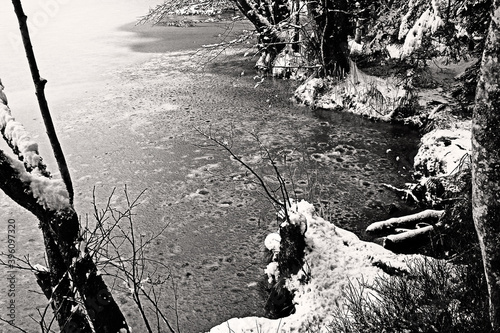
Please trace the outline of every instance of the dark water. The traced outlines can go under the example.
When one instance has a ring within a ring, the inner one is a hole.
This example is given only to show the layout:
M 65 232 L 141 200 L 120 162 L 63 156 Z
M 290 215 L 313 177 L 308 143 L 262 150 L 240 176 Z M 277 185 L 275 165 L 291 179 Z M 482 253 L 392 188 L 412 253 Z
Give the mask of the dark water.
M 171 267 L 178 293 L 179 321 L 183 332 L 201 332 L 234 316 L 263 315 L 263 303 L 257 285 L 263 274 L 262 249 L 265 235 L 277 228 L 272 207 L 251 175 L 222 150 L 212 146 L 196 129 L 215 135 L 230 144 L 233 151 L 258 172 L 271 188 L 275 188 L 274 173 L 262 159 L 262 145 L 276 161 L 287 182 L 287 187 L 292 196 L 309 200 L 318 205 L 325 217 L 340 226 L 360 234 L 370 222 L 388 217 L 391 203 L 401 204 L 396 194 L 384 188 L 383 182 L 399 186 L 410 179 L 408 173 L 417 142 L 417 134 L 403 127 L 369 121 L 349 114 L 329 111 L 313 111 L 295 105 L 289 100 L 295 83 L 267 78 L 257 88 L 252 67 L 256 60 L 239 56 L 221 57 L 201 69 L 204 59 L 190 57 L 179 50 L 194 49 L 188 38 L 196 34 L 198 40 L 214 40 L 221 29 L 219 23 L 184 29 L 170 27 L 134 28 L 144 41 L 133 40 L 128 46 L 131 52 L 157 52 L 150 61 L 114 69 L 111 78 L 89 94 L 64 101 L 68 112 L 56 116 L 61 125 L 60 134 L 77 190 L 75 201 L 79 213 L 92 212 L 92 190 L 95 185 L 99 204 L 103 203 L 114 187 L 119 187 L 112 204 L 122 206 L 124 201 L 122 189 L 126 183 L 132 197 L 146 188 L 135 218 L 135 227 L 145 235 L 151 235 L 169 226 L 147 251 L 147 255 Z M 124 294 L 116 294 L 135 331 L 142 331 L 138 314 Z M 174 303 L 171 290 L 167 287 L 161 305 L 165 310 Z

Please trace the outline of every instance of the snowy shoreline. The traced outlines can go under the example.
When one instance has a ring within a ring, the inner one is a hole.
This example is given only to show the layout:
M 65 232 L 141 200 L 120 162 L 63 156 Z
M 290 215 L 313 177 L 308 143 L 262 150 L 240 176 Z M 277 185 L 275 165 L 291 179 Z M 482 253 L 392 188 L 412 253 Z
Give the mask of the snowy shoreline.
M 308 284 L 299 283 L 301 272 L 287 281 L 287 288 L 295 292 L 294 301 L 297 311 L 288 317 L 274 320 L 260 317 L 233 318 L 211 329 L 209 333 L 235 332 L 304 332 L 312 329 L 316 332 L 328 332 L 328 324 L 333 313 L 341 309 L 344 301 L 342 289 L 350 283 L 361 279 L 369 284 L 376 278 L 387 274 L 380 267 L 394 267 L 404 271 L 407 267 L 407 263 L 421 256 L 396 254 L 377 244 L 362 241 L 354 234 L 340 228 L 316 215 L 312 204 L 302 201 L 296 205 L 296 214 L 306 218 L 308 227 L 305 237 L 308 245 L 305 258 L 311 278 Z M 424 111 L 420 114 L 402 119 L 403 123 L 421 128 L 422 134 L 418 151 L 414 159 L 414 173 L 424 181 L 431 176 L 448 176 L 453 174 L 471 151 L 470 129 L 472 121 L 460 119 L 452 114 L 453 103 L 442 87 L 434 89 L 421 90 L 417 100 Z M 369 76 L 357 70 L 355 81 L 351 79 L 339 86 L 328 87 L 326 80 L 313 79 L 306 82 L 296 90 L 295 99 L 303 104 L 333 110 L 340 109 L 377 120 L 390 121 L 401 98 L 404 94 L 404 90 L 393 89 L 394 82 Z M 375 96 L 370 100 L 360 94 L 370 94 L 369 88 L 375 86 L 385 95 L 383 100 Z M 346 97 L 352 103 L 349 108 L 340 108 Z M 370 103 L 383 108 L 383 113 L 365 105 Z
M 380 267 L 391 267 L 405 271 L 407 263 L 415 259 L 418 255 L 397 255 L 374 243 L 362 241 L 353 233 L 340 228 L 318 216 L 313 205 L 304 201 L 292 205 L 293 214 L 297 220 L 305 217 L 308 227 L 305 236 L 307 246 L 305 258 L 307 269 L 307 274 L 311 276 L 309 283 L 304 284 L 300 281 L 304 274 L 303 270 L 287 281 L 287 288 L 295 292 L 294 301 L 296 308 L 296 312 L 287 317 L 279 319 L 270 319 L 259 317 L 233 318 L 211 329 L 209 333 L 223 333 L 232 332 L 236 333 L 251 332 L 269 333 L 284 332 L 305 332 L 313 328 L 315 332 L 328 332 L 328 324 L 338 309 L 342 309 L 344 301 L 343 289 L 361 279 L 366 283 L 370 283 L 376 278 L 387 274 Z
M 405 103 L 406 95 L 406 89 L 398 85 L 395 77 L 382 78 L 366 74 L 358 70 L 354 63 L 352 72 L 344 82 L 336 85 L 330 85 L 328 80 L 315 78 L 307 81 L 297 88 L 294 98 L 297 102 L 311 107 L 343 112 L 348 112 L 372 119 L 387 122 L 399 122 L 420 129 L 422 134 L 418 151 L 414 161 L 414 172 L 418 175 L 426 177 L 450 175 L 455 171 L 463 159 L 471 150 L 471 142 L 470 137 L 471 119 L 460 119 L 453 114 L 453 108 L 458 107 L 449 94 L 449 85 L 444 84 L 432 89 L 417 89 L 415 98 L 419 108 L 417 113 L 407 117 L 397 115 L 398 109 Z M 447 66 L 441 65 L 439 70 L 448 74 L 438 74 L 436 67 L 429 70 L 442 81 L 453 80 L 465 70 L 473 61 Z

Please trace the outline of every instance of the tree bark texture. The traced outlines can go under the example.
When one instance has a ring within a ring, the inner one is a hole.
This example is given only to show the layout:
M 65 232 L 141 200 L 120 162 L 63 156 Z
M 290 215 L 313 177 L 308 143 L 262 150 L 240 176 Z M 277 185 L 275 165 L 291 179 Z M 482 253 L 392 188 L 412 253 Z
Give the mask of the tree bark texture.
M 300 50 L 300 44 L 299 46 L 300 38 L 300 24 L 301 26 L 300 13 L 301 4 L 300 0 L 293 0 L 293 8 L 292 12 L 294 13 L 295 25 L 293 37 L 293 41 L 292 48 L 294 52 L 299 52 Z
M 476 102 L 473 114 L 472 139 L 472 185 L 473 217 L 480 244 L 488 289 L 490 305 L 490 315 L 493 331 L 500 332 L 500 66 L 499 62 L 500 48 L 500 0 L 493 0 L 491 13 L 492 18 L 482 60 L 479 80 L 476 93 Z

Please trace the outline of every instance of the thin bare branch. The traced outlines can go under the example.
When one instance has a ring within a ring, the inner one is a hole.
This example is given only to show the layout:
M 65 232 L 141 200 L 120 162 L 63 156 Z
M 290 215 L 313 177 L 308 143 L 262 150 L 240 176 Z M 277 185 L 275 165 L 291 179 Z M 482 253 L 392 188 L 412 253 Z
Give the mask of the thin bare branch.
M 27 331 L 18 326 L 14 324 L 13 320 L 10 321 L 5 319 L 1 317 L 0 316 L 0 321 L 4 322 L 8 324 L 12 327 L 20 331 L 20 332 L 27 333 L 28 333 Z

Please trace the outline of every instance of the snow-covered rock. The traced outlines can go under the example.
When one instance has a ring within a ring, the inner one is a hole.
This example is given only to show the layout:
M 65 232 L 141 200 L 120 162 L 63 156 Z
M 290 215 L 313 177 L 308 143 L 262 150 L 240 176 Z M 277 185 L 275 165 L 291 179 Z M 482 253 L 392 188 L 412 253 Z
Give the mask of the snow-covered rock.
M 461 124 L 458 128 L 444 129 L 436 129 L 424 135 L 421 139 L 421 145 L 414 159 L 414 169 L 427 176 L 444 175 L 450 175 L 458 170 L 460 164 L 466 154 L 470 154 L 471 150 L 471 141 L 470 122 Z
M 319 78 L 313 78 L 308 80 L 299 86 L 294 93 L 294 97 L 296 101 L 305 105 L 310 106 L 314 106 L 316 103 L 316 99 L 319 94 L 325 87 L 325 83 L 323 79 Z

